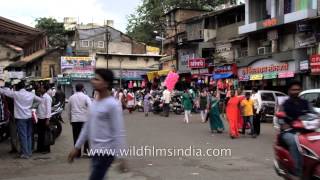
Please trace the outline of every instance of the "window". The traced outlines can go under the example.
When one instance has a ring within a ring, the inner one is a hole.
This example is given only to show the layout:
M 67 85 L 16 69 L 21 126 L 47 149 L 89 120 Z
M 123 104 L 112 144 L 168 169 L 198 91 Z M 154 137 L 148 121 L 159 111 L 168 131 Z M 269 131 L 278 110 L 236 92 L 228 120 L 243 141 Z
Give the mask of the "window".
M 104 48 L 104 41 L 98 41 L 98 48 Z
M 261 93 L 261 100 L 264 101 L 270 101 L 275 102 L 275 99 L 273 93 Z
M 313 106 L 317 108 L 320 108 L 320 93 L 307 93 L 309 94 L 305 94 L 301 97 L 306 100 Z
M 89 47 L 89 45 L 90 45 L 88 40 L 82 40 L 81 43 L 81 47 Z
M 278 97 L 282 97 L 287 95 L 280 93 L 276 93 L 274 94 Z

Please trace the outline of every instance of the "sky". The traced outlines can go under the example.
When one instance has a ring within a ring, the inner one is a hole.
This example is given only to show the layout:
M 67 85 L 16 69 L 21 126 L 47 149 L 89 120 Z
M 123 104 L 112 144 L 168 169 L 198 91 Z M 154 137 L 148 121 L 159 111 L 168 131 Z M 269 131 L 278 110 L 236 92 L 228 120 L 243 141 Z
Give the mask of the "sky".
M 2 0 L 0 8 L 0 16 L 34 27 L 35 23 L 35 19 L 41 17 L 53 17 L 62 22 L 64 17 L 75 17 L 81 22 L 85 23 L 89 23 L 93 22 L 103 25 L 103 19 L 114 20 L 114 27 L 119 30 L 125 32 L 126 27 L 127 23 L 127 16 L 134 12 L 142 0 Z

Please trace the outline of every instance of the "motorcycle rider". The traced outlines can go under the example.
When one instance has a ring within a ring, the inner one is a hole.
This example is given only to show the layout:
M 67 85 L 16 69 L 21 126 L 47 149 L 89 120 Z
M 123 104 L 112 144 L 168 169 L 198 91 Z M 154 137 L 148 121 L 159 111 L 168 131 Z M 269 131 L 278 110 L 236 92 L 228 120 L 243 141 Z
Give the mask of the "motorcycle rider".
M 283 123 L 281 123 L 282 139 L 288 147 L 294 162 L 295 168 L 294 172 L 291 172 L 294 177 L 293 178 L 293 179 L 297 179 L 302 175 L 303 165 L 302 157 L 300 154 L 295 137 L 296 132 L 292 128 L 291 124 L 292 126 L 293 121 L 297 120 L 300 116 L 304 115 L 307 113 L 313 112 L 313 109 L 309 102 L 305 100 L 300 98 L 299 95 L 302 90 L 302 86 L 300 82 L 296 81 L 294 81 L 290 83 L 288 87 L 288 91 L 289 99 L 284 102 L 281 108 L 288 118 L 285 118 Z

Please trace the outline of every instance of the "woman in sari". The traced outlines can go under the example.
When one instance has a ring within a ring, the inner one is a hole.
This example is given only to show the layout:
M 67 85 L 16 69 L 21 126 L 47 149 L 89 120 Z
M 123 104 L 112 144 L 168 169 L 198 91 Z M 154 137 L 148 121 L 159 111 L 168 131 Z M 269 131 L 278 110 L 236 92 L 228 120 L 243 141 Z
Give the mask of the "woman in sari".
M 229 129 L 230 137 L 233 139 L 239 137 L 238 125 L 240 110 L 240 98 L 237 96 L 235 96 L 235 91 L 233 90 L 231 90 L 230 94 L 231 96 L 227 102 L 226 109 L 226 114 L 229 124 Z
M 214 133 L 214 131 L 217 131 L 218 133 L 222 133 L 224 129 L 224 126 L 220 116 L 219 105 L 219 100 L 220 99 L 216 98 L 216 91 L 215 93 L 212 97 L 210 101 L 209 113 L 210 125 L 211 132 Z

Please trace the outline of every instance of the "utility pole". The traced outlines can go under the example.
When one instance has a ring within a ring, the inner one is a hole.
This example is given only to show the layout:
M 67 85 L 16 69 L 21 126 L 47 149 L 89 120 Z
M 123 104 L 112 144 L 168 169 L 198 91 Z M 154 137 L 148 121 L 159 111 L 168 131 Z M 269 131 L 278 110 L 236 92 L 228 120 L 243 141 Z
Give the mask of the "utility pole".
M 108 61 L 109 57 L 109 42 L 111 38 L 110 37 L 110 33 L 108 29 L 108 26 L 105 26 L 105 45 L 106 43 L 105 48 L 107 54 L 106 57 L 107 65 L 107 69 L 109 69 L 108 63 L 109 65 Z
M 122 89 L 122 63 L 123 59 L 121 58 L 119 59 L 120 63 L 120 84 L 119 82 L 120 85 L 120 89 Z

